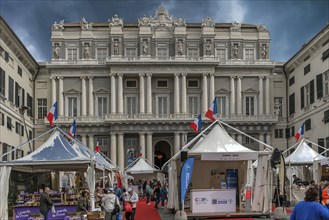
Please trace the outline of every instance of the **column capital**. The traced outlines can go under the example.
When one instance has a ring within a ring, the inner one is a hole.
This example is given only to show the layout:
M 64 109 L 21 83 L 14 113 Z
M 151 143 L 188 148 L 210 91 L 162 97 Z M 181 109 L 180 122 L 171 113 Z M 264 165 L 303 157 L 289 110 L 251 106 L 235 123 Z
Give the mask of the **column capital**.
M 183 77 L 186 77 L 187 75 L 187 73 L 181 73 L 182 78 Z
M 267 75 L 263 78 L 268 79 L 270 79 L 270 77 L 271 76 Z
M 178 77 L 182 74 L 179 73 L 174 73 L 174 77 Z
M 116 135 L 118 133 L 114 132 L 110 132 L 110 135 Z
M 58 78 L 56 79 L 63 80 L 64 77 L 63 76 L 59 76 L 60 77 L 56 77 Z
M 263 76 L 259 76 L 259 79 L 263 79 L 265 77 Z
M 88 134 L 89 137 L 94 137 L 94 134 Z
M 86 79 L 88 77 L 84 76 L 81 76 L 80 79 Z
M 152 73 L 146 73 L 147 78 L 148 77 L 151 77 L 152 75 Z
M 242 76 L 237 76 L 237 79 L 242 79 L 244 77 Z
M 95 77 L 92 76 L 88 76 L 88 79 L 91 80 Z
M 210 74 L 208 73 L 202 73 L 202 76 L 208 76 Z
M 119 77 L 123 77 L 123 73 L 117 73 L 118 78 Z
M 110 73 L 110 75 L 109 73 L 110 77 L 115 77 L 116 75 L 116 73 Z
M 139 73 L 140 78 L 141 77 L 144 77 L 145 75 L 145 73 Z
M 153 132 L 146 132 L 147 135 L 153 135 Z
M 123 137 L 124 133 L 125 132 L 119 132 L 116 134 L 121 135 L 122 135 Z
M 143 132 L 139 132 L 139 135 L 145 135 L 147 133 Z
M 176 135 L 178 135 L 182 133 L 183 132 L 177 131 L 173 133 Z
M 235 76 L 230 76 L 230 79 L 235 79 L 237 77 Z
M 56 80 L 57 77 L 55 76 L 50 76 L 50 79 L 55 80 Z
M 215 73 L 209 73 L 210 78 L 211 77 L 214 77 L 215 75 Z

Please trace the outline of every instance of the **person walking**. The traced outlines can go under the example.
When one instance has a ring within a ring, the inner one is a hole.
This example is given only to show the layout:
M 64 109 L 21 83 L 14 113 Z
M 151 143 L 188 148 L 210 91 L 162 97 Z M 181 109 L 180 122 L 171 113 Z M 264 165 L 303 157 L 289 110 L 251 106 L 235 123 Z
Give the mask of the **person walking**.
M 329 209 L 318 203 L 319 197 L 318 190 L 312 187 L 313 188 L 310 188 L 306 191 L 304 201 L 298 202 L 293 210 L 293 211 L 290 217 L 290 220 L 328 220 L 329 218 Z
M 125 212 L 125 214 L 126 220 L 134 220 L 135 215 L 137 206 L 138 199 L 139 201 L 138 194 L 135 192 L 134 192 L 132 188 L 128 188 L 127 192 L 128 192 L 127 196 L 125 198 L 125 202 L 131 203 L 130 204 L 132 207 L 132 212 Z
M 160 203 L 161 197 L 160 190 L 161 186 L 162 185 L 158 182 L 155 187 L 154 189 L 155 203 L 155 208 L 158 209 L 158 204 Z
M 146 203 L 148 205 L 150 205 L 150 199 L 153 194 L 153 190 L 150 185 L 151 184 L 147 183 L 146 188 L 146 198 L 147 196 Z
M 107 188 L 107 193 L 102 199 L 102 207 L 104 208 L 105 212 L 105 220 L 114 220 L 116 219 L 116 215 L 119 211 L 120 213 L 120 203 L 118 198 L 114 193 L 114 189 L 112 188 Z
M 324 184 L 326 185 L 325 186 L 322 190 L 322 205 L 326 206 L 329 210 L 329 182 L 328 182 Z
M 44 216 L 44 220 L 48 220 L 48 212 L 51 208 L 53 206 L 53 202 L 51 200 L 49 196 L 50 190 L 50 188 L 49 187 L 45 187 L 44 191 L 41 196 L 40 199 L 40 213 Z
M 88 201 L 87 196 L 88 192 L 84 190 L 81 193 L 80 198 L 79 196 L 78 201 L 76 209 L 77 212 L 87 212 L 88 210 Z
M 166 202 L 168 198 L 167 195 L 168 192 L 165 184 L 161 187 L 160 191 L 161 199 L 161 204 L 163 208 L 165 205 L 165 200 Z

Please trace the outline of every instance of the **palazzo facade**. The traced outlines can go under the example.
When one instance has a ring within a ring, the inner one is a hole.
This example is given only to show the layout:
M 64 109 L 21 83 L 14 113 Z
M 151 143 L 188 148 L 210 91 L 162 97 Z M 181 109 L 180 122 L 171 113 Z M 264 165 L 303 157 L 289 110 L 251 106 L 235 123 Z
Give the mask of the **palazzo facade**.
M 49 129 L 49 123 L 44 119 L 53 102 L 58 101 L 59 126 L 68 131 L 75 117 L 77 121 L 77 134 L 79 139 L 91 148 L 98 144 L 102 152 L 122 168 L 141 154 L 156 165 L 160 166 L 177 152 L 196 135 L 190 127 L 191 123 L 198 114 L 202 114 L 204 128 L 211 123 L 204 116 L 214 98 L 217 97 L 219 116 L 221 120 L 262 141 L 282 149 L 286 149 L 286 140 L 283 133 L 286 127 L 286 79 L 283 70 L 283 63 L 277 63 L 270 60 L 270 34 L 265 26 L 234 23 L 216 23 L 208 16 L 198 23 L 186 23 L 184 19 L 171 17 L 166 9 L 160 5 L 153 16 L 139 18 L 137 23 L 126 23 L 116 14 L 106 22 L 94 23 L 82 18 L 80 22 L 74 23 L 55 22 L 52 28 L 51 43 L 53 53 L 51 62 L 40 63 L 40 70 L 35 79 L 35 132 L 37 136 Z M 231 136 L 244 145 L 255 150 L 262 149 L 263 146 L 233 130 L 227 129 Z M 282 132 L 282 136 L 275 135 Z M 43 139 L 36 143 L 41 144 Z

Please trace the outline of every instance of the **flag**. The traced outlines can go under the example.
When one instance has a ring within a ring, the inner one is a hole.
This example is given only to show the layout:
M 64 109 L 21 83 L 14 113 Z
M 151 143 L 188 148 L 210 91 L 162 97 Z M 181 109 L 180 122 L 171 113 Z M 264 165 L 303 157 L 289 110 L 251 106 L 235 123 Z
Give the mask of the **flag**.
M 57 101 L 55 101 L 55 102 L 52 106 L 48 113 L 47 118 L 50 124 L 50 126 L 53 126 L 54 121 L 56 121 L 58 117 L 57 108 Z
M 121 176 L 118 170 L 116 173 L 117 184 L 118 188 L 122 188 L 122 185 Z
M 218 113 L 217 108 L 217 98 L 215 97 L 210 107 L 206 113 L 205 116 L 211 120 L 214 121 L 216 121 L 217 111 Z
M 100 152 L 100 147 L 98 141 L 97 142 L 95 148 L 95 152 Z
M 198 133 L 201 129 L 202 125 L 201 113 L 200 115 L 199 113 L 198 117 L 194 120 L 195 121 L 191 123 L 191 127 L 194 131 Z
M 76 119 L 74 118 L 72 125 L 70 129 L 69 134 L 71 137 L 75 137 L 76 133 L 76 128 L 77 130 L 76 123 Z
M 184 163 L 181 169 L 181 173 L 180 188 L 181 188 L 180 193 L 181 191 L 180 199 L 181 205 L 185 203 L 184 202 L 188 187 L 190 183 L 193 171 L 194 163 L 194 157 L 189 157 Z
M 304 128 L 305 126 L 303 122 L 297 133 L 295 134 L 296 142 L 300 139 L 300 137 L 304 135 L 304 130 L 305 132 Z

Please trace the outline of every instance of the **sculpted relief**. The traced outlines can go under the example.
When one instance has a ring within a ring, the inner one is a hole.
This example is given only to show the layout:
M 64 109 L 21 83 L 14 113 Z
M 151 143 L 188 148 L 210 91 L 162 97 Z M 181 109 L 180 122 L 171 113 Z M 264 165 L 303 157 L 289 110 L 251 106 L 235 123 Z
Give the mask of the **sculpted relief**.
M 64 20 L 62 20 L 58 23 L 55 21 L 53 25 L 52 24 L 52 29 L 55 30 L 64 30 Z
M 83 18 L 82 16 L 80 24 L 83 31 L 84 30 L 91 30 L 93 27 L 92 28 L 93 22 L 87 22 L 84 16 Z
M 110 26 L 119 26 L 123 27 L 123 18 L 119 18 L 117 14 L 115 14 L 112 18 L 112 19 L 107 20 L 110 22 Z

